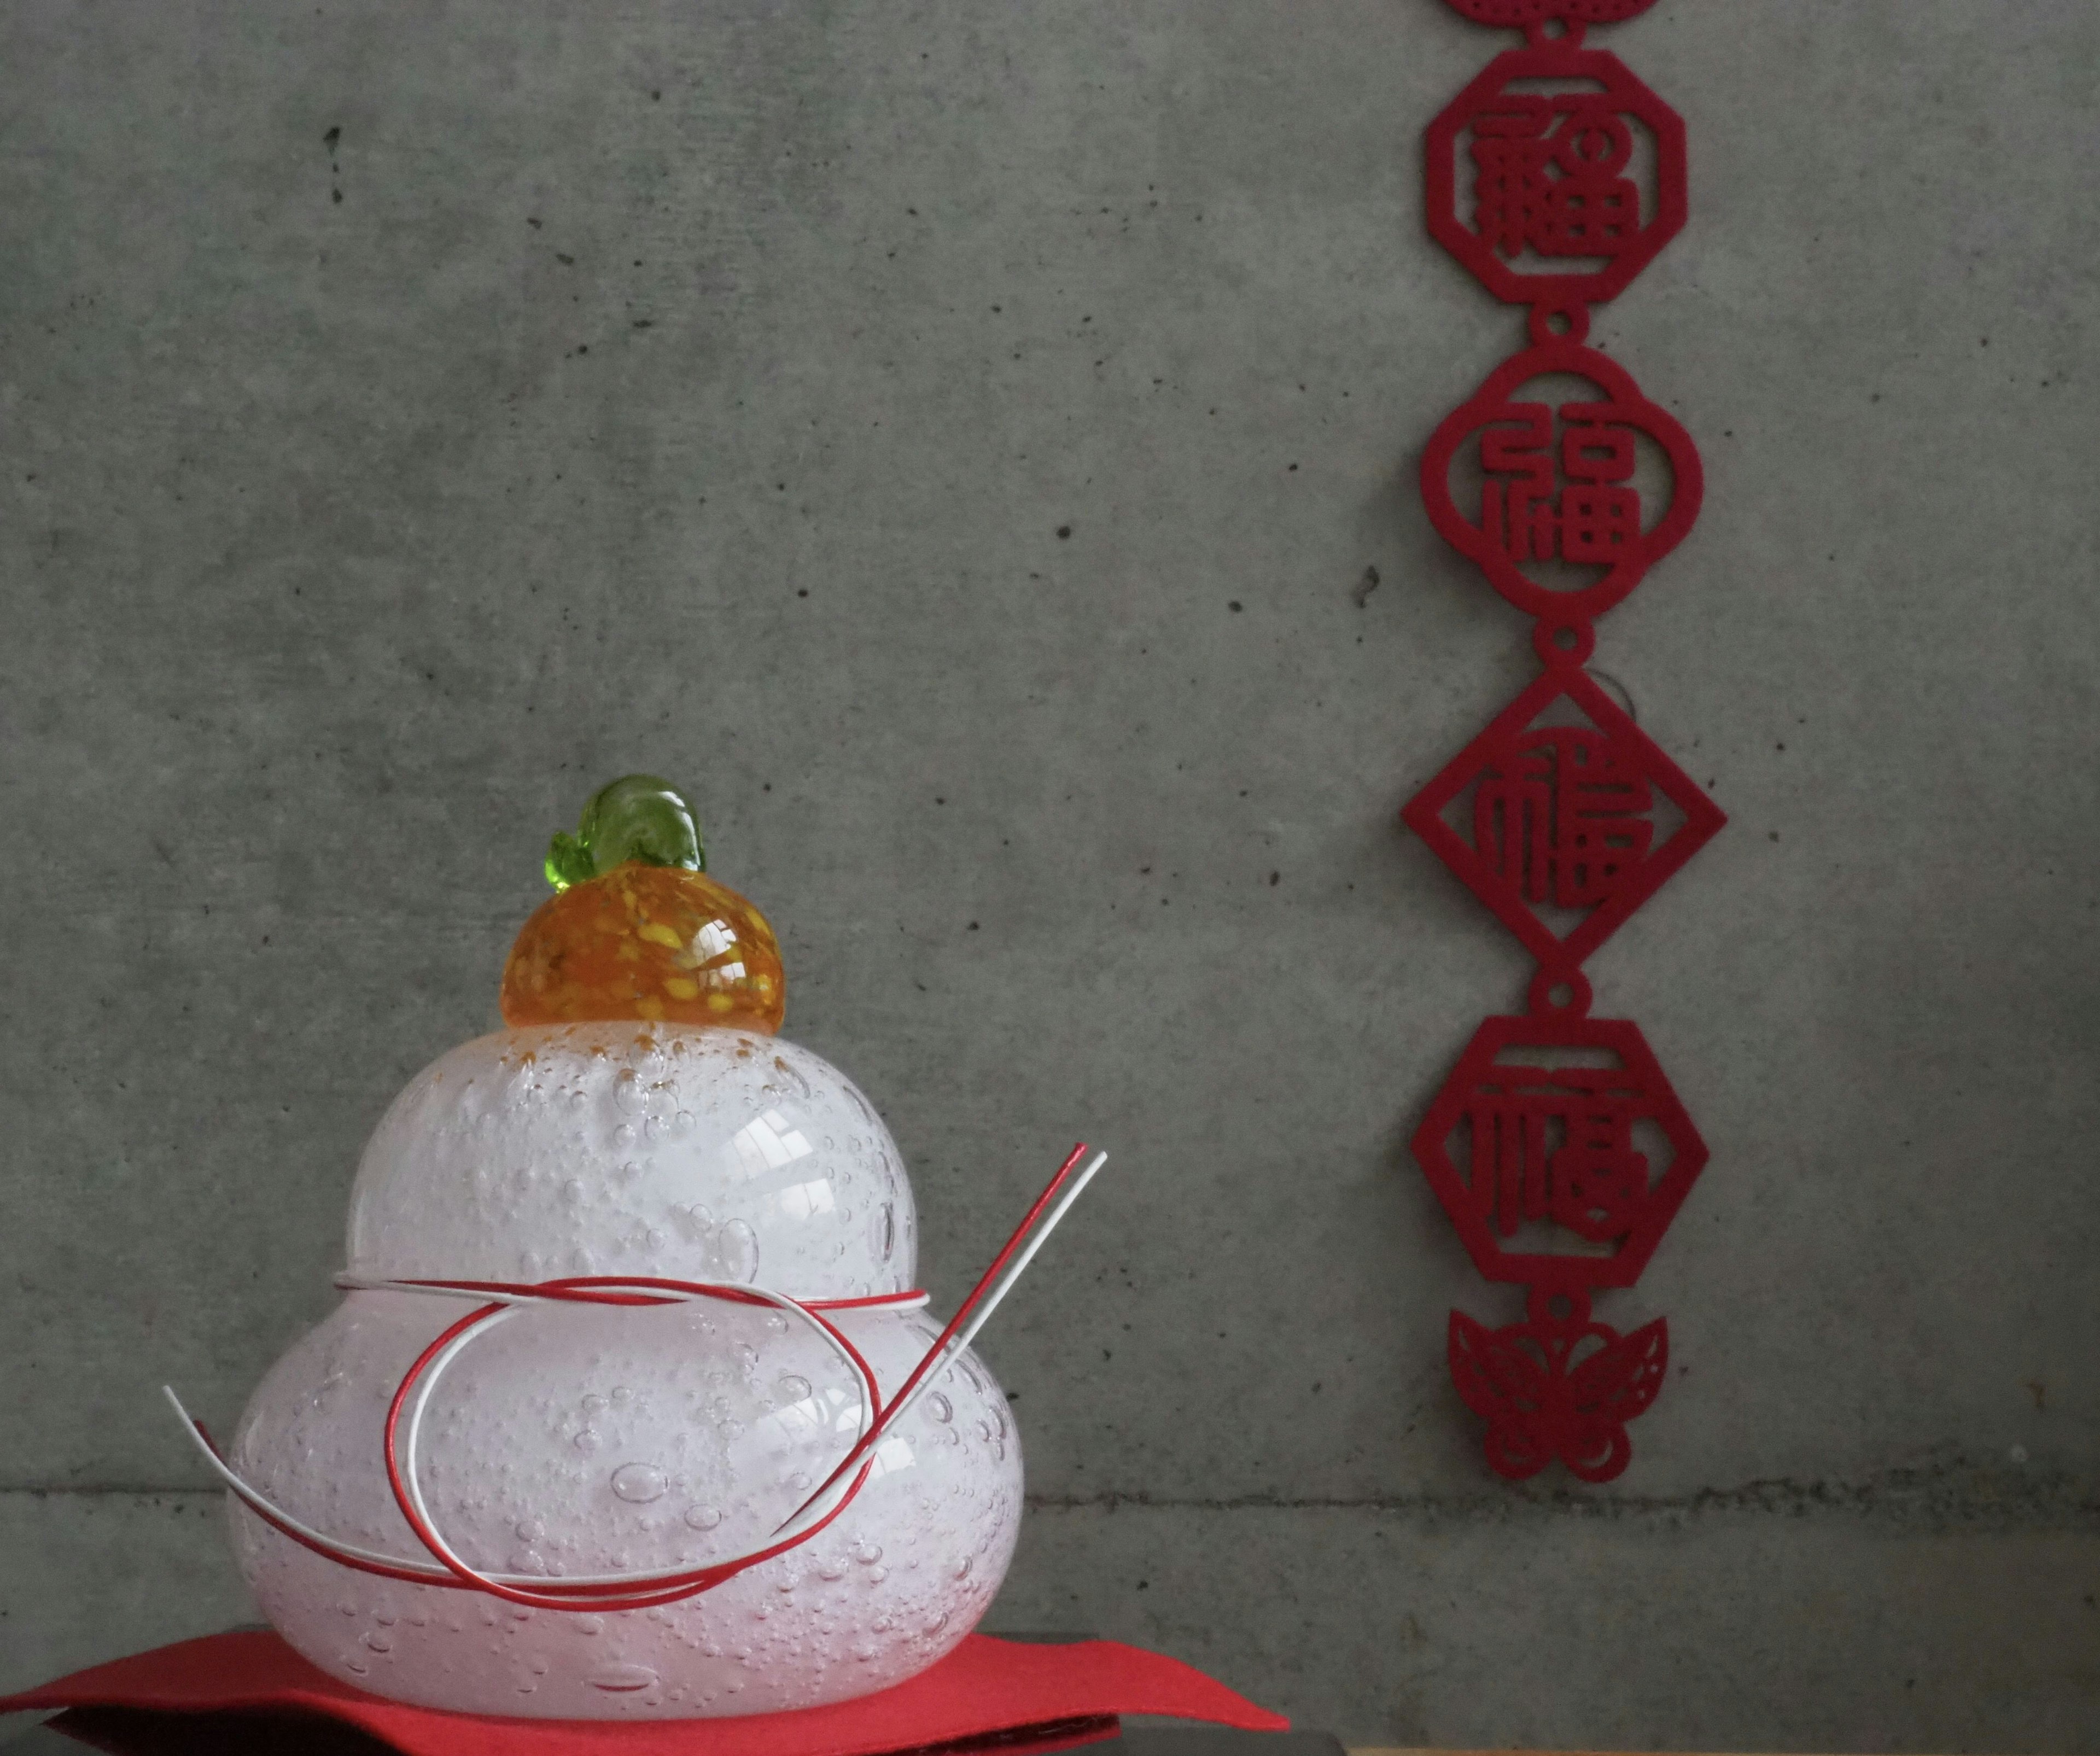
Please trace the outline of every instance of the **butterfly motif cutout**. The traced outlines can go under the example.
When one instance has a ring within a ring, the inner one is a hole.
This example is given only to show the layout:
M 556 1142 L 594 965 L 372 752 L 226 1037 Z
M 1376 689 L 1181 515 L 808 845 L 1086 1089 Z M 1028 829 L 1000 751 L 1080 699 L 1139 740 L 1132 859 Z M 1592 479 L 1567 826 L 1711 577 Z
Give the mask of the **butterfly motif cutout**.
M 1467 1406 L 1489 1423 L 1484 1445 L 1490 1467 L 1507 1479 L 1527 1480 L 1557 1459 L 1577 1477 L 1592 1483 L 1609 1480 L 1624 1471 L 1632 1454 L 1626 1424 L 1650 1407 L 1662 1386 L 1669 1361 L 1666 1321 L 1660 1317 L 1623 1336 L 1607 1326 L 1577 1319 L 1534 1321 L 1493 1330 L 1458 1310 L 1450 1313 L 1448 1351 L 1454 1381 Z

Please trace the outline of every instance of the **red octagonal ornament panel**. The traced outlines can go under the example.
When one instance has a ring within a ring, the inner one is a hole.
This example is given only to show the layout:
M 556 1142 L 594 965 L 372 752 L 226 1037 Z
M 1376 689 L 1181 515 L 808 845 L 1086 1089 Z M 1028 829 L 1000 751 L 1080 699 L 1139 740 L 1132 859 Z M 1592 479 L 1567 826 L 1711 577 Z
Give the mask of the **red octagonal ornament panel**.
M 1586 1303 L 1590 1290 L 1633 1285 L 1706 1162 L 1707 1150 L 1637 1027 L 1630 1021 L 1548 1016 L 1491 1017 L 1482 1025 L 1434 1101 L 1413 1141 L 1414 1154 L 1484 1277 L 1529 1286 L 1535 1299 L 1562 1295 Z
M 1688 211 L 1685 128 L 1678 115 L 1609 52 L 1542 43 L 1501 55 L 1432 124 L 1427 134 L 1428 224 L 1432 235 L 1503 302 L 1565 309 L 1615 298 L 1684 226 Z M 1652 158 L 1652 190 L 1648 200 L 1635 175 L 1643 156 Z

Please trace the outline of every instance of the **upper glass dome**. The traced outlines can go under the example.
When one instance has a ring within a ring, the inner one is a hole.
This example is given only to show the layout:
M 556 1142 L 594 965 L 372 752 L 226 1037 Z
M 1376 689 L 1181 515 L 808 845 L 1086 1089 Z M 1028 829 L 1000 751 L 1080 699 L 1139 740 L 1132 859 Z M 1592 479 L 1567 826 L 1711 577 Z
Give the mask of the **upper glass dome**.
M 906 1291 L 915 1284 L 915 1212 L 899 1151 L 873 1107 L 846 1077 L 814 1053 L 780 1039 L 726 1027 L 605 1021 L 503 1030 L 455 1048 L 417 1075 L 391 1105 L 367 1145 L 352 1193 L 347 1236 L 350 1271 L 377 1277 L 534 1281 L 571 1276 L 624 1274 L 761 1285 L 798 1298 L 844 1298 Z

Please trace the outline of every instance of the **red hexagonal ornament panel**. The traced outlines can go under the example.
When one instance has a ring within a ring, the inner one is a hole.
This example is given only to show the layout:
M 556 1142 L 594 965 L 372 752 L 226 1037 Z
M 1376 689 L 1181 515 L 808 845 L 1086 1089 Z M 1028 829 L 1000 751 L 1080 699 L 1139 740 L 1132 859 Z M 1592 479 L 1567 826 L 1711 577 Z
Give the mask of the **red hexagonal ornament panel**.
M 1667 1373 L 1668 1327 L 1659 1317 L 1624 1334 L 1592 1316 L 1593 1295 L 1633 1287 L 1706 1162 L 1707 1150 L 1639 1030 L 1629 1021 L 1593 1018 L 1584 961 L 1723 826 L 1723 812 L 1587 673 L 1597 619 L 1621 602 L 1692 530 L 1704 492 L 1700 455 L 1688 432 L 1613 360 L 1586 345 L 1592 307 L 1621 293 L 1687 221 L 1686 145 L 1682 119 L 1614 55 L 1583 46 L 1589 27 L 1635 16 L 1652 0 L 1449 0 L 1476 23 L 1523 29 L 1526 46 L 1500 55 L 1428 127 L 1427 229 L 1500 300 L 1530 306 L 1529 342 L 1436 430 L 1421 460 L 1421 488 L 1434 527 L 1511 605 L 1531 617 L 1544 673 L 1406 805 L 1402 818 L 1538 960 L 1527 1015 L 1489 1018 L 1478 1030 L 1415 1133 L 1413 1154 L 1483 1276 L 1527 1288 L 1524 1321 L 1494 1328 L 1454 1309 L 1446 1334 L 1449 1362 L 1458 1396 L 1485 1424 L 1486 1461 L 1503 1476 L 1523 1480 L 1556 1463 L 1586 1482 L 1615 1478 L 1633 1455 L 1626 1425 L 1653 1404 Z
M 1478 1030 L 1414 1137 L 1414 1154 L 1483 1277 L 1571 1299 L 1599 1288 L 1629 1287 L 1637 1280 L 1706 1160 L 1706 1149 L 1637 1026 L 1626 1021 L 1551 1016 L 1491 1017 Z

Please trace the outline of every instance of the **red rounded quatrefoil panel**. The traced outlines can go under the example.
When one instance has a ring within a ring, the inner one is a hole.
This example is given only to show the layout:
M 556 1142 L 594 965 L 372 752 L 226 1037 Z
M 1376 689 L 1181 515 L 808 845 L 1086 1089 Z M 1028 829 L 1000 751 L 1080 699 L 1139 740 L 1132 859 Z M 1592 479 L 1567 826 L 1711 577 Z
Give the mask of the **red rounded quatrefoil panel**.
M 1618 22 L 1635 16 L 1652 7 L 1656 0 L 1448 0 L 1454 8 L 1472 21 L 1486 25 L 1520 27 L 1555 19 L 1586 24 Z
M 1615 298 L 1687 222 L 1686 134 L 1682 119 L 1612 54 L 1566 46 L 1542 45 L 1502 54 L 1432 124 L 1427 133 L 1427 223 L 1432 234 L 1503 302 L 1567 308 Z M 1628 174 L 1639 157 L 1636 130 L 1644 130 L 1652 145 L 1653 203 L 1645 215 L 1640 186 Z M 1470 188 L 1461 188 L 1458 154 L 1464 136 L 1472 170 Z M 1552 90 L 1511 89 L 1519 84 L 1549 83 Z
M 1582 671 L 1555 668 L 1538 678 L 1403 809 L 1401 818 L 1551 973 L 1572 973 L 1726 823 L 1725 813 Z M 1681 822 L 1660 821 L 1670 806 Z
M 1524 614 L 1561 621 L 1589 620 L 1612 608 L 1639 584 L 1650 567 L 1674 549 L 1696 520 L 1703 494 L 1703 472 L 1697 448 L 1679 422 L 1644 397 L 1630 376 L 1602 352 L 1564 340 L 1530 348 L 1499 367 L 1474 397 L 1440 425 L 1423 455 L 1422 488 L 1432 522 L 1446 540 L 1481 567 L 1494 589 Z M 1673 475 L 1666 506 L 1653 523 L 1636 485 L 1637 440 L 1643 435 L 1661 448 Z M 1596 399 L 1559 404 L 1511 399 L 1530 381 L 1554 374 L 1585 378 L 1601 393 Z M 1476 440 L 1474 458 L 1482 478 L 1478 511 L 1469 517 L 1453 497 L 1452 464 Z M 1569 590 L 1551 587 L 1526 575 L 1524 565 L 1558 562 L 1604 569 L 1593 583 Z
M 1586 1303 L 1589 1290 L 1634 1285 L 1707 1160 L 1707 1150 L 1638 1028 L 1629 1021 L 1550 1017 L 1501 1017 L 1485 1020 L 1435 1100 L 1413 1141 L 1413 1153 L 1481 1274 L 1491 1281 L 1527 1284 L 1536 1300 L 1558 1294 Z

